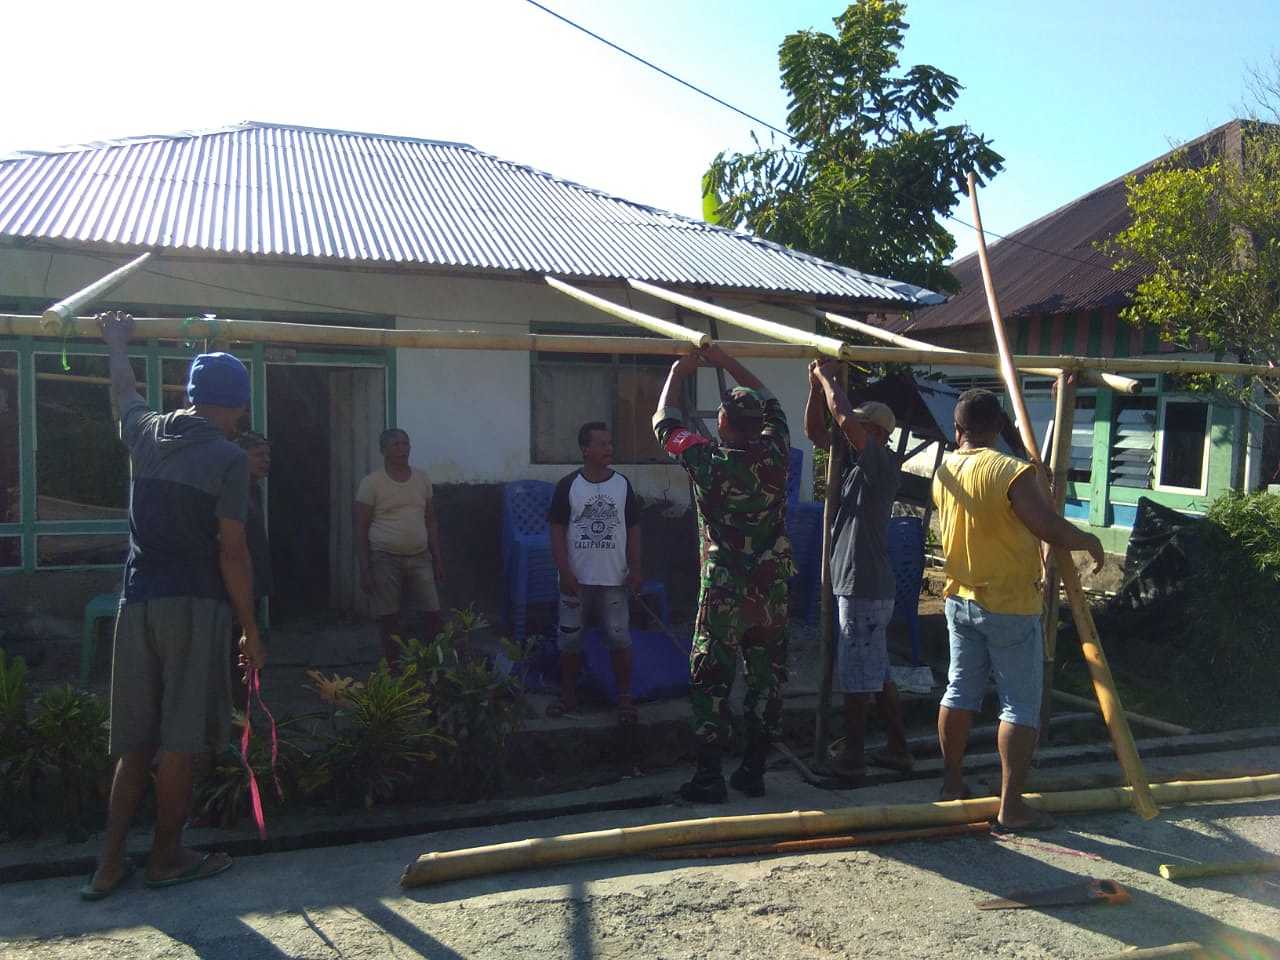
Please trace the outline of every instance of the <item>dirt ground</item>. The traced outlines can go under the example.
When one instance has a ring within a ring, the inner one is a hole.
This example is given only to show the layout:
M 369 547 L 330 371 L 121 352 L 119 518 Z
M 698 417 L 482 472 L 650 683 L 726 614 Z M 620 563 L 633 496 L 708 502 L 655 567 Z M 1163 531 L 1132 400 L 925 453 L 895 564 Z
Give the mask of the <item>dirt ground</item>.
M 916 960 L 1092 958 L 1125 948 L 1197 939 L 1232 946 L 1231 958 L 1280 958 L 1280 876 L 1228 877 L 1179 885 L 1158 878 L 1158 863 L 1280 855 L 1280 799 L 1172 807 L 1151 823 L 1124 812 L 1072 816 L 1038 840 L 1003 841 L 973 838 L 759 859 L 661 862 L 642 857 L 572 864 L 403 891 L 397 884 L 403 866 L 422 852 L 690 817 L 934 799 L 937 783 L 921 780 L 850 792 L 825 792 L 806 786 L 786 771 L 770 771 L 768 797 L 720 808 L 672 806 L 441 833 L 393 841 L 246 858 L 221 878 L 173 890 L 147 891 L 138 882 L 101 904 L 81 904 L 73 879 L 0 886 L 0 955 L 9 960 L 57 958 L 327 958 L 420 957 L 501 960 L 620 958 L 912 958 Z M 979 912 L 975 900 L 1072 882 L 1084 877 L 1113 878 L 1133 893 L 1130 905 Z M 1280 747 L 1186 758 L 1186 766 L 1201 769 L 1240 767 L 1280 769 Z M 655 787 L 672 788 L 679 773 L 650 778 Z

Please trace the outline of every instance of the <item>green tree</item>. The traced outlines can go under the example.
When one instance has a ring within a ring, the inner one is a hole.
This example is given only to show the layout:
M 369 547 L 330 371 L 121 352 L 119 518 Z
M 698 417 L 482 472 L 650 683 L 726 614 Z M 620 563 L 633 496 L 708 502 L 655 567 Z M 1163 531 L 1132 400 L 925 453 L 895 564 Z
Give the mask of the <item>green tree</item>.
M 1128 322 L 1156 327 L 1161 338 L 1186 349 L 1205 350 L 1242 362 L 1267 363 L 1280 357 L 1280 127 L 1244 120 L 1238 150 L 1229 139 L 1218 153 L 1196 159 L 1183 149 L 1144 177 L 1130 177 L 1126 184 L 1131 223 L 1102 247 L 1117 258 L 1115 269 L 1147 268 L 1151 272 L 1137 284 L 1131 305 L 1121 314 Z M 1251 386 L 1198 379 L 1190 385 L 1241 397 Z M 1275 381 L 1264 381 L 1274 394 Z
M 722 198 L 715 216 L 725 227 L 745 226 L 759 236 L 851 267 L 945 291 L 957 288 L 945 265 L 956 244 L 939 218 L 952 210 L 971 170 L 988 179 L 1002 168 L 1003 160 L 983 137 L 963 125 L 937 126 L 938 115 L 952 108 L 962 88 L 956 78 L 928 64 L 901 69 L 898 56 L 907 28 L 904 3 L 893 0 L 857 0 L 835 19 L 836 32 L 801 31 L 785 37 L 779 50 L 781 81 L 790 98 L 787 122 L 792 144 L 757 146 L 752 153 L 719 153 L 704 178 L 704 191 Z

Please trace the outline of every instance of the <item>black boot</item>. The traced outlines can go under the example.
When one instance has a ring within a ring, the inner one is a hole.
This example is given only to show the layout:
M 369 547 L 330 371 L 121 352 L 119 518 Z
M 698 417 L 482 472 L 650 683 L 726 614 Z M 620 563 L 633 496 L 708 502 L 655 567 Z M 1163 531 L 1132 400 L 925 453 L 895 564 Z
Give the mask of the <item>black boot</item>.
M 686 801 L 706 803 L 724 803 L 727 799 L 727 789 L 721 771 L 721 751 L 715 747 L 701 747 L 698 753 L 696 770 L 693 778 L 679 788 L 679 796 Z
M 768 739 L 752 737 L 748 742 L 741 765 L 730 777 L 730 784 L 738 791 L 750 797 L 759 797 L 765 795 L 764 775 L 765 763 L 769 747 Z

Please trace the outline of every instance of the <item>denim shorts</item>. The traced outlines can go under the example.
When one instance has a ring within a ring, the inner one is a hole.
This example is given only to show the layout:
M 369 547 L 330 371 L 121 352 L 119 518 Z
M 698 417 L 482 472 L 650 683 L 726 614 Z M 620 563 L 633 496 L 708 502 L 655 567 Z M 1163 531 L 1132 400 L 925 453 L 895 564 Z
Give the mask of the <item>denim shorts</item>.
M 577 596 L 560 595 L 558 648 L 560 652 L 572 654 L 581 652 L 583 644 L 583 628 L 594 623 L 602 629 L 606 645 L 612 650 L 625 649 L 631 646 L 628 590 L 626 586 L 580 585 Z
M 834 689 L 843 694 L 873 694 L 882 692 L 889 678 L 889 661 L 887 647 L 887 627 L 893 615 L 894 598 L 875 600 L 836 595 L 839 627 Z
M 993 675 L 1001 707 L 999 718 L 1002 722 L 1033 728 L 1039 727 L 1044 665 L 1043 635 L 1040 615 L 1001 614 L 989 612 L 972 600 L 948 597 L 945 602 L 945 613 L 949 631 L 950 659 L 947 689 L 941 701 L 942 706 L 952 709 L 975 711 L 980 709 L 988 678 Z

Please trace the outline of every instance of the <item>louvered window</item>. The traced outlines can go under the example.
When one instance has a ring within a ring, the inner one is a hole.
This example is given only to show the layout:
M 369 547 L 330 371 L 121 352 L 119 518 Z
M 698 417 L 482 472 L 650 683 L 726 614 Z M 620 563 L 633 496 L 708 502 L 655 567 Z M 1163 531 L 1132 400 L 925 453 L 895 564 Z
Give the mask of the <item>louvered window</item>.
M 1091 476 L 1094 412 L 1096 405 L 1096 390 L 1082 390 L 1077 392 L 1073 424 L 1071 450 L 1071 462 L 1068 472 L 1068 479 L 1072 482 L 1089 483 Z M 1052 391 L 1053 381 L 1043 377 L 1026 377 L 1023 383 L 1024 397 L 1034 434 L 1043 447 L 1047 425 L 1053 417 L 1055 405 Z M 1050 451 L 1042 448 L 1042 456 L 1048 458 Z
M 1155 394 L 1157 386 L 1156 378 L 1139 378 L 1143 383 L 1143 393 L 1135 396 L 1117 394 L 1114 399 L 1112 441 L 1109 457 L 1110 486 L 1127 487 L 1139 489 L 1152 489 L 1155 477 L 1156 430 L 1159 400 Z

